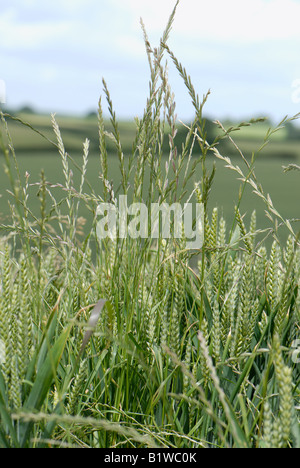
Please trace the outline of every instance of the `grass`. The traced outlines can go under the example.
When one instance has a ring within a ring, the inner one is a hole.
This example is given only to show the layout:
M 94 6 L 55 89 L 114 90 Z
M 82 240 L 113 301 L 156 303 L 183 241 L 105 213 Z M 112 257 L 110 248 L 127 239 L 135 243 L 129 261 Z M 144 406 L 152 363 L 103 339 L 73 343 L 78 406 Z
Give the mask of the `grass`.
M 7 117 L 2 113 L 1 149 L 11 193 L 10 217 L 1 224 L 0 255 L 0 325 L 1 353 L 0 386 L 0 447 L 70 447 L 113 448 L 164 447 L 187 448 L 218 447 L 226 448 L 299 447 L 299 367 L 296 345 L 299 335 L 300 311 L 299 292 L 300 264 L 299 237 L 296 224 L 281 212 L 260 181 L 257 150 L 248 160 L 239 150 L 237 160 L 220 151 L 233 142 L 234 130 L 220 131 L 212 142 L 208 142 L 203 111 L 207 96 L 200 100 L 186 71 L 168 47 L 167 42 L 175 12 L 174 8 L 158 49 L 152 49 L 143 26 L 150 69 L 150 92 L 143 116 L 136 121 L 131 153 L 126 158 L 121 137 L 121 125 L 117 122 L 107 84 L 103 82 L 103 95 L 99 103 L 97 132 L 100 151 L 97 159 L 89 156 L 89 140 L 83 142 L 81 159 L 68 156 L 57 120 L 52 116 L 52 133 L 45 133 L 53 142 L 60 160 L 62 178 L 53 174 L 51 182 L 42 170 L 36 183 L 29 173 L 24 176 L 22 157 L 17 157 Z M 186 239 L 96 239 L 96 207 L 103 200 L 114 200 L 118 194 L 126 194 L 136 202 L 170 203 L 188 198 L 204 205 L 204 245 L 198 252 L 186 249 Z M 167 80 L 165 56 L 174 64 L 188 89 L 196 113 L 182 145 L 176 145 L 175 103 Z M 231 217 L 214 205 L 214 189 L 219 194 L 227 191 L 223 174 L 237 180 Z M 255 211 L 258 201 L 265 207 L 269 224 L 262 229 Z M 102 98 L 106 98 L 110 118 L 109 133 L 103 117 Z M 90 230 L 85 234 L 81 213 L 83 209 L 90 213 Z M 118 167 L 118 183 L 112 186 L 110 173 Z M 262 140 L 263 145 L 277 133 L 274 128 Z M 115 156 L 109 157 L 108 142 L 113 143 Z M 248 203 L 249 217 L 243 217 L 244 201 Z M 280 177 L 300 177 L 296 170 Z M 169 146 L 167 158 L 164 153 L 166 141 Z M 226 168 L 217 179 L 221 164 Z M 248 200 L 249 188 L 254 198 Z M 97 183 L 91 176 L 97 172 Z M 287 233 L 283 242 L 281 230 Z
M 295 171 L 284 174 L 282 166 L 286 163 L 282 160 L 269 161 L 259 158 L 255 165 L 257 177 L 265 189 L 271 196 L 278 210 L 287 219 L 299 219 L 299 213 L 297 201 L 299 197 L 299 174 Z M 234 215 L 234 209 L 239 191 L 240 183 L 237 179 L 235 174 L 227 169 L 221 161 L 209 159 L 207 165 L 210 171 L 216 162 L 216 171 L 214 187 L 210 194 L 208 202 L 208 212 L 211 216 L 213 208 L 217 206 L 227 221 L 232 222 Z M 47 181 L 53 185 L 57 183 L 64 184 L 63 170 L 58 170 L 61 166 L 58 154 L 41 153 L 40 157 L 31 153 L 20 153 L 16 150 L 18 157 L 18 164 L 23 185 L 26 179 L 25 175 L 27 171 L 30 175 L 29 183 L 34 185 L 39 179 L 41 169 L 45 171 Z M 254 205 L 256 210 L 258 226 L 262 229 L 268 228 L 270 224 L 265 212 L 265 203 L 254 195 L 248 186 L 241 203 L 241 210 L 244 214 L 249 224 Z M 99 155 L 90 153 L 84 187 L 89 192 L 89 184 L 100 195 L 104 192 L 100 178 Z M 11 216 L 8 202 L 12 199 L 6 190 L 10 190 L 10 183 L 4 170 L 0 175 L 0 204 L 0 216 L 4 224 L 9 222 Z M 108 160 L 109 180 L 113 181 L 115 187 L 119 187 L 120 177 L 116 154 L 109 153 Z M 36 186 L 32 185 L 28 188 L 31 209 L 35 214 L 39 214 L 40 201 L 36 195 L 37 191 Z M 90 232 L 93 221 L 93 216 L 83 203 L 80 207 L 80 215 L 86 219 L 84 230 L 86 235 Z M 75 164 L 69 163 L 73 173 L 75 187 L 80 183 L 80 173 L 76 167 L 81 164 L 82 156 L 71 153 Z M 280 226 L 278 235 L 283 242 L 287 240 L 288 232 Z M 188 188 L 191 193 L 198 176 L 197 172 L 188 183 Z M 268 237 L 267 242 L 268 251 L 271 247 L 272 239 Z M 164 162 L 168 157 L 163 155 Z M 52 190 L 59 192 L 58 188 Z M 295 223 L 295 228 L 300 224 Z
M 10 132 L 18 158 L 18 163 L 23 183 L 25 182 L 25 173 L 29 172 L 31 182 L 37 181 L 41 170 L 44 170 L 48 181 L 53 184 L 63 182 L 63 172 L 56 170 L 60 163 L 56 147 L 48 141 L 53 141 L 53 133 L 50 116 L 20 113 L 14 116 L 14 121 L 6 114 L 8 120 Z M 297 200 L 299 196 L 298 183 L 298 175 L 295 171 L 283 176 L 283 167 L 291 163 L 298 164 L 300 158 L 298 140 L 288 140 L 288 133 L 284 126 L 274 134 L 267 145 L 260 151 L 255 163 L 256 173 L 266 192 L 270 194 L 279 211 L 286 219 L 299 219 Z M 85 186 L 88 191 L 88 182 L 101 196 L 103 187 L 100 181 L 98 124 L 97 117 L 93 116 L 84 118 L 64 116 L 58 116 L 57 120 L 59 124 L 66 149 L 75 162 L 74 166 L 70 160 L 70 166 L 73 172 L 75 184 L 79 184 L 80 174 L 75 166 L 81 162 L 82 144 L 86 137 L 90 140 L 89 162 L 85 179 Z M 239 182 L 233 174 L 225 168 L 223 163 L 216 160 L 210 153 L 207 159 L 207 165 L 211 170 L 213 163 L 217 164 L 214 188 L 210 196 L 208 207 L 210 213 L 216 205 L 228 221 L 233 219 L 234 207 L 239 188 Z M 242 127 L 234 133 L 234 140 L 247 159 L 251 160 L 251 153 L 259 150 L 270 128 L 270 121 Z M 242 209 L 249 221 L 254 204 L 256 205 L 258 225 L 263 229 L 268 227 L 264 204 L 256 198 L 249 187 L 242 201 Z M 126 160 L 130 155 L 135 137 L 136 127 L 134 122 L 120 121 L 118 125 L 123 150 Z M 120 184 L 120 171 L 115 163 L 116 153 L 113 141 L 108 138 L 106 142 L 109 161 L 109 179 L 113 181 L 115 188 Z M 9 180 L 3 170 L 0 175 L 0 188 L 1 200 L 0 217 L 10 216 L 8 201 Z M 220 151 L 235 160 L 240 158 L 240 154 L 228 138 L 219 142 Z M 176 146 L 180 148 L 187 134 L 187 129 L 176 123 L 180 131 L 175 138 Z M 163 145 L 163 159 L 168 160 L 168 135 L 169 128 L 167 123 L 165 130 L 166 135 Z M 81 215 L 88 218 L 84 233 L 88 234 L 92 221 L 86 210 L 82 208 Z M 31 209 L 36 213 L 39 209 L 39 201 L 37 197 L 31 196 Z M 193 184 L 197 182 L 198 172 L 188 183 L 189 192 L 193 190 Z M 210 130 L 213 140 L 220 132 L 215 124 L 212 131 L 210 124 Z M 281 228 L 278 235 L 285 243 L 288 234 Z M 112 124 L 106 118 L 105 123 L 106 132 L 112 133 Z M 193 152 L 194 157 L 200 157 L 200 149 L 196 146 Z M 232 123 L 225 123 L 227 128 L 239 125 Z M 268 240 L 267 243 L 270 250 L 272 241 Z M 35 132 L 27 126 L 34 126 Z M 34 195 L 34 186 L 30 193 Z M 23 126 L 20 121 L 28 123 Z M 35 131 L 41 132 L 42 136 Z

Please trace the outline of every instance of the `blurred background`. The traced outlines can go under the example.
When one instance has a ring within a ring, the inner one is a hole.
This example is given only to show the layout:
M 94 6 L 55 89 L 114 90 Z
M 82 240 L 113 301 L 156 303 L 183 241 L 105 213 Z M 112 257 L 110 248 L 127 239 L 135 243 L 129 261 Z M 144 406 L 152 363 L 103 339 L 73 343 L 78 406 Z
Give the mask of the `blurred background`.
M 106 80 L 120 126 L 124 153 L 130 153 L 135 131 L 133 117 L 142 115 L 149 91 L 149 69 L 140 21 L 142 16 L 152 47 L 157 47 L 176 0 L 20 0 L 11 0 L 0 5 L 0 105 L 2 109 L 27 122 L 49 138 L 54 140 L 49 113 L 56 113 L 67 151 L 81 164 L 83 140 L 90 138 L 90 156 L 99 156 L 97 121 L 97 104 L 102 91 L 102 76 Z M 259 125 L 244 128 L 233 136 L 247 158 L 259 150 L 270 126 L 277 125 L 287 114 L 291 117 L 300 111 L 300 0 L 180 0 L 168 45 L 186 69 L 198 94 L 202 97 L 210 88 L 211 92 L 203 113 L 208 119 L 209 138 L 213 139 L 217 128 L 210 122 L 217 118 L 226 126 L 255 117 L 267 117 L 267 121 Z M 292 121 L 274 135 L 272 142 L 259 153 L 256 166 L 258 178 L 282 215 L 292 220 L 299 219 L 299 174 L 295 171 L 284 174 L 282 166 L 300 163 L 300 132 L 299 121 Z M 47 177 L 52 183 L 63 182 L 62 171 L 58 170 L 59 156 L 45 139 L 14 120 L 9 120 L 9 127 L 17 154 L 23 179 L 26 172 L 30 173 L 31 181 L 37 181 L 42 167 Z M 240 185 L 234 173 L 225 169 L 223 163 L 218 163 L 216 181 L 211 197 L 211 208 L 217 205 L 226 217 L 232 217 Z M 169 80 L 175 94 L 177 118 L 188 123 L 193 119 L 193 108 L 187 91 L 176 69 L 169 58 Z M 253 208 L 258 209 L 258 227 L 266 227 L 270 221 L 265 216 L 263 203 L 248 190 L 241 209 L 249 221 Z M 5 216 L 9 211 L 7 197 L 8 180 L 2 169 L 0 175 L 0 216 Z M 101 185 L 99 177 L 99 158 L 90 158 L 88 177 L 95 190 Z M 221 148 L 225 156 L 240 157 L 235 148 L 229 143 Z M 111 180 L 118 180 L 118 166 L 114 163 L 109 166 Z M 180 130 L 176 139 L 179 145 L 185 136 Z M 112 144 L 109 148 L 111 158 L 117 157 Z M 106 108 L 104 104 L 105 117 L 109 117 Z
M 102 75 L 106 78 L 118 115 L 122 118 L 131 118 L 142 113 L 148 90 L 148 66 L 139 19 L 143 18 L 152 45 L 157 46 L 169 16 L 175 4 L 174 0 L 45 0 L 11 0 L 0 5 L 0 79 L 6 83 L 6 103 L 9 108 L 31 107 L 38 111 L 83 114 L 95 109 L 102 88 L 101 81 Z M 182 0 L 179 5 L 169 43 L 170 48 L 184 65 L 191 76 L 196 89 L 201 96 L 210 88 L 212 93 L 206 107 L 206 114 L 212 117 L 242 119 L 260 115 L 268 116 L 279 121 L 284 115 L 297 113 L 300 109 L 300 34 L 299 30 L 300 0 L 253 0 L 249 1 L 231 0 Z M 170 80 L 176 96 L 178 116 L 183 120 L 192 118 L 192 110 L 187 93 L 174 67 L 170 65 Z

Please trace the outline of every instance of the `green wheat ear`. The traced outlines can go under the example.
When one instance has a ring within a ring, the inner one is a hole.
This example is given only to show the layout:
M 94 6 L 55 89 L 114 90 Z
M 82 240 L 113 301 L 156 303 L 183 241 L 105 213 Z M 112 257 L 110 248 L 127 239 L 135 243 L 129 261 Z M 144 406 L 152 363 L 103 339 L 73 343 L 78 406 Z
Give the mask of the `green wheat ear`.
M 88 367 L 87 364 L 87 359 L 83 359 L 80 363 L 79 370 L 71 387 L 69 393 L 68 401 L 67 406 L 67 413 L 71 415 L 76 414 L 76 409 L 78 404 L 78 400 L 82 395 L 82 390 L 86 381 Z
M 150 71 L 149 93 L 143 116 L 137 119 L 131 155 L 123 153 L 122 126 L 117 119 L 108 85 L 103 79 L 103 90 L 109 113 L 107 122 L 100 97 L 98 110 L 100 193 L 87 182 L 90 141 L 85 138 L 80 166 L 67 152 L 60 128 L 53 114 L 51 120 L 57 143 L 53 144 L 60 154 L 63 185 L 48 182 L 43 171 L 36 185 L 26 172 L 24 187 L 7 124 L 1 112 L 9 148 L 5 149 L 0 128 L 0 145 L 5 158 L 5 169 L 10 180 L 14 200 L 11 204 L 11 223 L 0 227 L 7 237 L 0 238 L 0 337 L 6 353 L 0 364 L 0 447 L 71 446 L 109 448 L 175 447 L 179 450 L 195 450 L 200 447 L 292 447 L 300 444 L 298 425 L 293 423 L 299 404 L 299 372 L 291 354 L 292 343 L 297 341 L 300 322 L 300 260 L 299 237 L 295 236 L 291 222 L 282 217 L 257 180 L 254 170 L 256 153 L 249 162 L 240 150 L 241 164 L 219 153 L 221 139 L 226 138 L 238 149 L 231 136 L 233 132 L 255 122 L 242 123 L 227 130 L 217 121 L 219 135 L 211 145 L 206 140 L 206 123 L 202 114 L 209 92 L 201 101 L 187 72 L 166 43 L 169 36 L 178 2 L 175 6 L 158 47 L 153 48 L 141 21 Z M 197 199 L 204 207 L 204 246 L 190 253 L 185 240 L 145 239 L 96 239 L 95 220 L 92 231 L 83 239 L 79 233 L 81 208 L 88 208 L 94 217 L 99 201 L 116 202 L 118 194 L 149 204 Z M 232 224 L 221 215 L 221 209 L 209 205 L 216 167 L 209 171 L 207 164 L 214 156 L 236 174 L 241 184 Z M 189 93 L 195 113 L 181 148 L 177 143 L 176 101 L 169 82 L 165 56 L 171 59 Z M 241 209 L 243 194 L 247 184 L 263 202 L 272 227 L 265 232 L 266 238 L 261 240 L 254 210 L 248 227 Z M 116 154 L 120 185 L 109 178 L 111 158 L 109 143 Z M 40 211 L 31 210 L 31 191 L 37 185 Z M 285 245 L 277 239 L 284 228 L 290 235 Z M 13 124 L 20 124 L 42 136 L 41 132 L 15 118 Z M 267 247 L 272 234 L 274 241 L 269 255 Z M 194 179 L 199 181 L 189 193 L 189 184 Z M 275 131 L 270 130 L 266 136 L 263 147 Z
M 292 380 L 292 369 L 285 365 L 281 351 L 279 335 L 275 335 L 273 340 L 272 351 L 272 357 L 275 368 L 276 380 L 278 387 L 279 410 L 277 410 L 277 414 L 272 418 L 270 403 L 265 403 L 264 428 L 264 437 L 267 447 L 277 448 L 281 448 L 286 446 L 290 436 L 292 420 L 292 414 L 293 402 L 292 391 L 293 387 Z
M 267 290 L 270 307 L 274 309 L 277 299 L 278 290 L 279 268 L 280 257 L 281 255 L 280 248 L 277 241 L 273 241 L 268 267 L 266 286 L 266 290 Z
M 12 274 L 11 268 L 10 247 L 8 243 L 6 243 L 4 254 L 4 258 L 2 264 L 2 293 L 1 297 L 0 318 L 0 327 L 1 339 L 4 343 L 5 357 L 2 369 L 6 383 L 9 381 L 10 369 L 9 364 L 12 358 L 11 351 L 12 353 L 10 336 L 9 329 L 11 321 L 12 310 L 11 305 L 11 296 Z

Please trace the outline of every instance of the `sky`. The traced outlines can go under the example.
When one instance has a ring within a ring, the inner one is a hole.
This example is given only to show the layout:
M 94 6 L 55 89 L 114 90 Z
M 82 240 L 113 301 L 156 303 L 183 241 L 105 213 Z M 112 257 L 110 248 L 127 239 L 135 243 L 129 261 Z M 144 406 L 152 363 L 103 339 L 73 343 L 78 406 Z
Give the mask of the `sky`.
M 124 119 L 142 115 L 148 94 L 150 74 L 140 22 L 142 16 L 152 47 L 157 47 L 169 16 L 175 4 L 175 0 L 42 0 L 11 0 L 0 4 L 0 101 L 5 99 L 8 109 L 28 105 L 37 110 L 48 113 L 83 114 L 97 109 L 98 98 L 103 95 L 102 76 L 106 80 L 118 119 Z M 209 117 L 222 120 L 226 118 L 239 119 L 267 116 L 279 122 L 286 114 L 292 116 L 300 111 L 300 0 L 180 0 L 169 41 L 169 47 L 186 69 L 198 94 L 202 97 L 210 89 L 211 93 L 203 112 Z M 172 62 L 168 59 L 170 84 L 175 94 L 177 115 L 180 120 L 193 119 L 193 111 L 188 93 Z

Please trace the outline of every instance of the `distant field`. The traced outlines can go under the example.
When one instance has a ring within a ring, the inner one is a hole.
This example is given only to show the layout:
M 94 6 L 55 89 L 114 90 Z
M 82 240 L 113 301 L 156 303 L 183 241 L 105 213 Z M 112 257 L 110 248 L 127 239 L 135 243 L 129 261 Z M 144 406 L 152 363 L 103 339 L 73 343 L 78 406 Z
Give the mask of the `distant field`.
M 300 306 L 300 129 L 286 116 L 280 125 L 258 117 L 246 122 L 213 122 L 201 114 L 207 97 L 201 102 L 185 69 L 169 49 L 167 44 L 178 2 L 169 19 L 158 48 L 152 50 L 142 23 L 150 69 L 149 97 L 142 118 L 119 122 L 104 79 L 105 108 L 82 117 L 38 115 L 27 105 L 13 115 L 0 111 L 0 197 L 0 448 L 60 448 L 155 449 L 174 456 L 174 450 L 196 450 L 202 448 L 300 448 L 299 408 L 300 404 L 299 356 Z M 164 52 L 168 55 L 187 88 L 195 113 L 192 123 L 180 123 L 175 113 L 176 108 L 163 58 Z
M 90 141 L 90 145 L 91 151 L 97 151 L 99 146 L 98 139 L 98 134 L 97 117 L 84 118 L 65 116 L 55 116 L 60 127 L 64 142 L 67 151 L 81 152 L 83 142 L 87 137 Z M 55 151 L 50 142 L 27 126 L 23 125 L 19 122 L 8 118 L 9 126 L 15 149 L 21 152 L 29 152 L 34 153 L 44 151 Z M 42 134 L 51 141 L 55 140 L 51 125 L 51 115 L 24 114 L 20 113 L 17 118 L 27 123 Z M 121 122 L 119 126 L 125 151 L 130 151 L 134 135 L 135 127 L 133 122 Z M 107 121 L 107 131 L 111 132 L 111 125 Z M 108 140 L 108 148 L 113 148 L 113 144 Z
M 266 193 L 270 193 L 275 206 L 283 216 L 291 219 L 300 218 L 299 205 L 300 198 L 299 173 L 293 173 L 283 174 L 282 166 L 300 160 L 300 144 L 296 141 L 292 142 L 286 141 L 285 128 L 274 135 L 274 139 L 263 151 L 259 156 L 256 165 L 256 171 L 258 179 L 262 184 Z M 47 180 L 52 183 L 63 183 L 63 177 L 62 168 L 58 153 L 47 140 L 18 122 L 10 121 L 9 126 L 17 155 L 21 174 L 23 179 L 26 171 L 30 174 L 30 180 L 32 184 L 38 181 L 41 169 L 45 170 Z M 101 194 L 101 182 L 99 176 L 100 167 L 99 160 L 97 118 L 75 118 L 58 116 L 57 120 L 60 125 L 66 148 L 77 164 L 81 165 L 82 142 L 88 137 L 91 142 L 91 149 L 87 177 L 95 192 Z M 217 205 L 228 220 L 232 219 L 235 202 L 237 198 L 240 183 L 236 179 L 236 173 L 224 168 L 223 162 L 217 161 L 217 172 L 210 199 L 210 209 Z M 260 147 L 268 128 L 268 124 L 261 124 L 235 132 L 231 135 L 248 156 Z M 244 222 L 248 223 L 253 207 L 257 208 L 258 228 L 264 228 L 270 224 L 265 216 L 263 203 L 248 190 L 241 206 L 242 212 L 247 214 Z M 17 116 L 27 122 L 45 135 L 50 140 L 55 140 L 50 124 L 50 116 L 24 115 Z M 5 219 L 9 212 L 7 191 L 9 187 L 6 175 L 2 169 L 0 173 L 0 216 Z M 135 123 L 129 122 L 121 122 L 120 130 L 124 153 L 129 152 L 134 138 Z M 110 159 L 109 176 L 117 190 L 119 178 L 118 160 L 114 154 L 112 145 L 109 141 Z M 237 156 L 237 151 L 227 142 L 222 148 L 224 154 L 232 157 Z M 37 188 L 32 186 L 32 210 L 38 210 L 38 199 L 35 195 Z M 73 167 L 75 185 L 79 178 L 78 171 Z M 200 180 L 201 176 L 199 165 L 194 181 Z M 83 209 L 82 216 L 88 216 L 87 212 Z M 235 164 L 243 164 L 234 158 Z M 284 238 L 287 233 L 282 233 Z M 110 127 L 108 123 L 108 132 Z
M 99 151 L 97 117 L 96 115 L 88 117 L 55 116 L 60 126 L 66 149 L 70 152 L 82 152 L 82 142 L 87 138 L 90 140 L 90 146 L 91 152 Z M 33 153 L 38 152 L 55 150 L 48 141 L 19 122 L 8 118 L 9 126 L 15 149 L 21 152 L 29 152 Z M 288 162 L 300 158 L 300 134 L 298 140 L 289 139 L 287 128 L 283 128 L 274 134 L 271 141 L 264 149 L 261 154 L 261 158 L 268 159 L 282 158 Z M 269 122 L 263 122 L 239 129 L 238 131 L 234 131 L 231 135 L 246 155 L 251 155 L 252 151 L 257 151 L 262 144 L 270 126 Z M 27 114 L 19 113 L 16 118 L 20 119 L 33 127 L 51 141 L 55 139 L 52 131 L 50 115 Z M 119 128 L 124 153 L 131 153 L 132 144 L 135 136 L 136 126 L 133 121 L 120 121 Z M 226 155 L 231 156 L 237 155 L 236 151 L 231 143 L 222 141 L 220 148 L 226 150 Z M 210 124 L 210 134 L 215 137 L 218 132 L 217 127 Z M 114 151 L 113 143 L 108 137 L 107 142 L 108 150 Z M 112 129 L 110 122 L 107 120 L 106 129 L 110 133 Z M 226 123 L 225 128 L 229 128 L 232 124 Z M 168 149 L 168 141 L 166 138 L 166 149 Z M 177 142 L 181 137 L 177 135 Z

